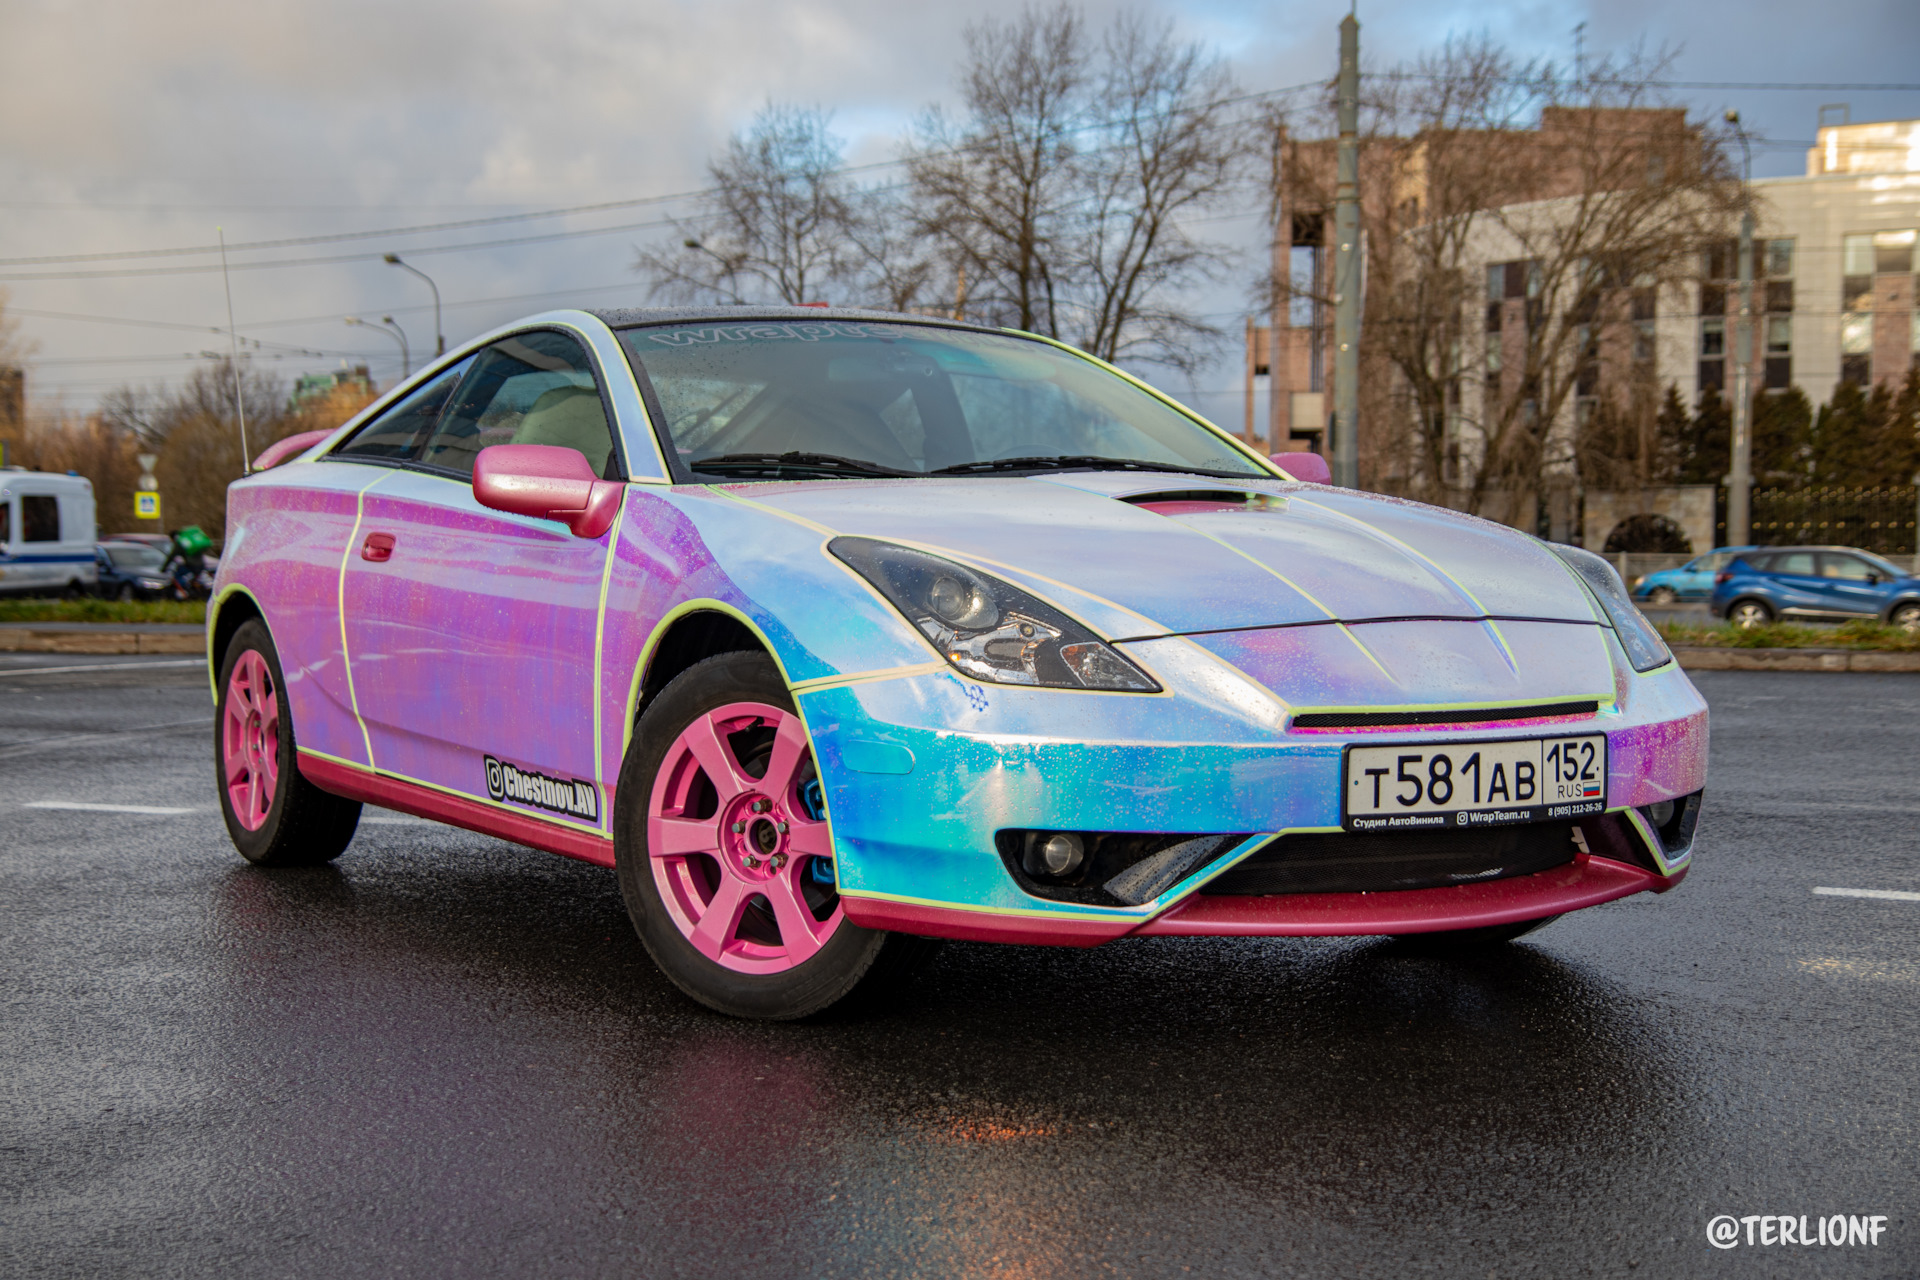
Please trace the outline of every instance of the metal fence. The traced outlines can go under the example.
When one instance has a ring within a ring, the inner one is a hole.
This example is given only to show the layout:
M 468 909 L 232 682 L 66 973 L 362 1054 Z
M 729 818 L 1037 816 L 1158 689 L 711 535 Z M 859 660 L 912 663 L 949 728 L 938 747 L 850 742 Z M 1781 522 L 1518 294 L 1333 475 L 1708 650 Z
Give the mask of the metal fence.
M 1751 536 L 1757 545 L 1840 545 L 1857 547 L 1885 555 L 1909 556 L 1915 553 L 1916 507 L 1920 493 L 1913 485 L 1876 488 L 1825 487 L 1801 489 L 1756 488 L 1752 493 Z M 1723 490 L 1719 515 L 1718 541 L 1724 546 L 1726 533 Z

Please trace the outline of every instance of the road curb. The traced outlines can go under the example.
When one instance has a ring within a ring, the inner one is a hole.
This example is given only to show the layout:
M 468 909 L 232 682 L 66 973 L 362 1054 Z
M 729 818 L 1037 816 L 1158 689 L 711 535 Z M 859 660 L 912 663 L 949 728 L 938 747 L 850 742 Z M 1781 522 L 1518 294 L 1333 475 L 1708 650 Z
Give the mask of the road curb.
M 1750 670 L 1848 672 L 1893 672 L 1920 673 L 1920 652 L 1887 652 L 1797 648 L 1761 648 L 1673 647 L 1672 651 L 1684 670 Z
M 10 624 L 0 627 L 0 652 L 105 655 L 201 654 L 205 652 L 204 630 L 197 627 L 165 630 L 82 624 L 49 624 L 45 626 Z

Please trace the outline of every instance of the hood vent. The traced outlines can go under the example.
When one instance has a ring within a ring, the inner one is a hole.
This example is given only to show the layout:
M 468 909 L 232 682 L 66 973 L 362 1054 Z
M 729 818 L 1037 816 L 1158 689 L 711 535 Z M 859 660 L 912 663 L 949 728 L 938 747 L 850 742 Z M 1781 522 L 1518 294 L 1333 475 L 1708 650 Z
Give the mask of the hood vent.
M 1485 708 L 1443 708 L 1403 711 L 1310 712 L 1295 715 L 1291 723 L 1294 728 L 1328 729 L 1460 725 L 1596 714 L 1599 704 L 1597 699 Z
M 1188 514 L 1205 511 L 1238 509 L 1284 511 L 1288 500 L 1283 496 L 1262 492 L 1207 488 L 1190 488 L 1138 493 L 1121 496 L 1116 500 L 1152 510 L 1164 515 Z

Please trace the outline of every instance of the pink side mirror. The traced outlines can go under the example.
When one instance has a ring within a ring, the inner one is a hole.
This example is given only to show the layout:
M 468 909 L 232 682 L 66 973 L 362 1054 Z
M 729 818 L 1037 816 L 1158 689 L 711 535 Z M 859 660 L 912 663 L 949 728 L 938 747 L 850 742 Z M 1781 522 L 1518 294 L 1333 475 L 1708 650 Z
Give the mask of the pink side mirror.
M 329 430 L 316 430 L 296 434 L 275 442 L 254 459 L 251 465 L 253 471 L 267 470 L 309 449 L 326 439 L 333 433 Z
M 473 478 L 474 497 L 484 506 L 510 513 L 564 522 L 577 537 L 598 538 L 611 527 L 625 491 L 624 483 L 599 479 L 584 456 L 575 449 L 550 445 L 513 444 L 484 447 L 476 457 Z
M 1291 478 L 1300 482 L 1330 485 L 1332 481 L 1329 465 L 1324 457 L 1316 453 L 1303 451 L 1271 454 L 1269 459 Z

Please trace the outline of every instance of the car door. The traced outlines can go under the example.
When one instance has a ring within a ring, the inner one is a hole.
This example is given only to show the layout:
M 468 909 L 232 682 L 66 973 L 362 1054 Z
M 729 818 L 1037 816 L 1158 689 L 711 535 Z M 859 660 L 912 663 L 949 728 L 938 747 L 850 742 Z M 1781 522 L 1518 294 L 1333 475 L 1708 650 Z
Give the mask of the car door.
M 611 537 L 578 539 L 563 524 L 495 511 L 477 503 L 470 483 L 475 456 L 490 443 L 538 443 L 577 448 L 603 476 L 620 472 L 599 382 L 585 346 L 570 334 L 540 329 L 505 337 L 476 355 L 450 406 L 406 467 L 366 493 L 364 515 L 342 582 L 349 665 L 376 770 L 396 777 L 597 827 L 602 817 L 593 751 L 596 636 Z
M 1788 551 L 1774 553 L 1767 562 L 1766 571 L 1782 611 L 1824 612 L 1830 609 L 1825 587 L 1820 575 L 1815 553 L 1811 551 Z
M 1859 556 L 1843 552 L 1822 552 L 1818 555 L 1830 609 L 1835 611 L 1867 616 L 1877 616 L 1886 591 L 1885 575 L 1880 569 Z

